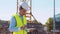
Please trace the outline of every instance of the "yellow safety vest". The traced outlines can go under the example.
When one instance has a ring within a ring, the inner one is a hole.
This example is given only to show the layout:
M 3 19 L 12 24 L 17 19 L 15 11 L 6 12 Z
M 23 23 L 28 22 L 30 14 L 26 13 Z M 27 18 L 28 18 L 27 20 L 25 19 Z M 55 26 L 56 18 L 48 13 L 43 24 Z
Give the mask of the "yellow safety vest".
M 27 24 L 26 18 L 27 17 L 23 16 L 23 20 L 24 24 L 23 24 L 21 19 L 18 14 L 14 14 L 13 16 L 15 17 L 16 21 L 16 27 L 18 27 L 18 28 L 22 26 Z M 26 30 L 20 30 L 16 32 L 13 32 L 13 34 L 27 34 Z

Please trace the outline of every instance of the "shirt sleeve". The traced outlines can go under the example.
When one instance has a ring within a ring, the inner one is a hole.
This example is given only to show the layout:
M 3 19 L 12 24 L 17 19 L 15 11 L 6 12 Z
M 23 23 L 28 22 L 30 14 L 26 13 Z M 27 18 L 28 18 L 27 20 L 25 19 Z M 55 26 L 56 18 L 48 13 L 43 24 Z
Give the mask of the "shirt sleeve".
M 13 16 L 10 22 L 9 29 L 10 32 L 15 32 L 20 30 L 22 28 L 18 27 L 15 27 L 16 23 L 16 21 L 14 17 Z

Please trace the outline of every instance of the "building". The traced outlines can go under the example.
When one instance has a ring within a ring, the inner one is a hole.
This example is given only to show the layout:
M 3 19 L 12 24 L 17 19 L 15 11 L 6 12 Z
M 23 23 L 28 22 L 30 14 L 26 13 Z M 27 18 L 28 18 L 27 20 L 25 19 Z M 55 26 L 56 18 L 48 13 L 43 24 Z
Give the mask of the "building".
M 9 24 L 8 21 L 0 20 L 0 34 L 10 34 L 9 30 L 8 29 Z
M 55 24 L 56 26 L 55 25 L 56 30 L 59 30 L 60 32 L 60 14 L 57 14 L 55 18 L 56 18 Z

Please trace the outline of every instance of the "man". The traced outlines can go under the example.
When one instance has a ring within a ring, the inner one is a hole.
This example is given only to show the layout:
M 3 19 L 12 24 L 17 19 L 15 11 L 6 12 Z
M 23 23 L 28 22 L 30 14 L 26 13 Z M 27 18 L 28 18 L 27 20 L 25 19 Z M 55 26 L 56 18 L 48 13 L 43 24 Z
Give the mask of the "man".
M 9 31 L 12 32 L 14 33 L 12 34 L 27 34 L 26 30 L 25 29 L 27 24 L 26 17 L 24 15 L 27 13 L 25 12 L 29 10 L 29 7 L 27 3 L 25 2 L 23 2 L 19 8 L 19 13 L 18 14 L 14 14 L 10 22 Z

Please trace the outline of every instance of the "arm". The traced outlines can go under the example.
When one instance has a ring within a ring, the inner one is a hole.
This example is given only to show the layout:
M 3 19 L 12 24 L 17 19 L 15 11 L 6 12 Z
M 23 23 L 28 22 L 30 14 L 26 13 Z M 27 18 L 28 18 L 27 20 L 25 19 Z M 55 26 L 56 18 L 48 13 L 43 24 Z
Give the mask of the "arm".
M 13 16 L 10 22 L 9 29 L 10 32 L 15 32 L 20 30 L 22 28 L 14 26 L 16 25 L 16 21 L 14 17 Z

